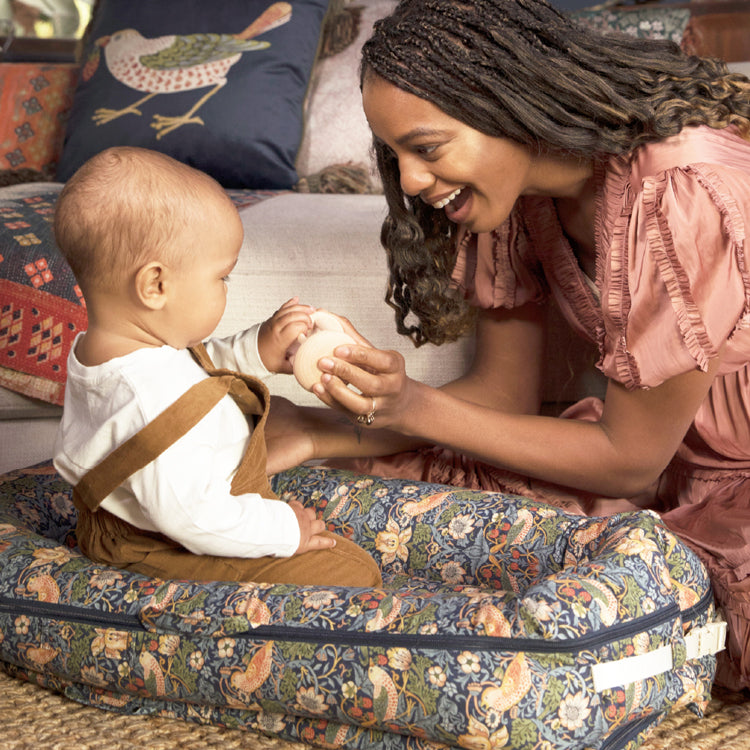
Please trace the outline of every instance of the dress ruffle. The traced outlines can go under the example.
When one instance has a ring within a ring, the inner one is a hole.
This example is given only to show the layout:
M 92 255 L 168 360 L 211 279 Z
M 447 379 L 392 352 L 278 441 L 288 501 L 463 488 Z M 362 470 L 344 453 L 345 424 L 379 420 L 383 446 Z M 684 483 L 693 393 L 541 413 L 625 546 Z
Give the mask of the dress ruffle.
M 549 292 L 540 263 L 534 256 L 530 244 L 528 233 L 517 207 L 506 222 L 490 233 L 474 233 L 460 226 L 457 241 L 457 257 L 452 276 L 453 284 L 461 290 L 466 300 L 476 307 L 488 309 L 502 307 L 511 309 L 532 302 L 541 302 L 548 296 Z
M 599 369 L 628 388 L 654 387 L 671 378 L 698 368 L 704 370 L 723 345 L 725 360 L 743 368 L 750 358 L 750 338 L 732 335 L 750 327 L 750 275 L 745 258 L 745 216 L 750 215 L 750 145 L 733 131 L 696 126 L 670 139 L 641 147 L 632 158 L 616 157 L 597 166 L 596 281 L 601 303 L 592 292 L 562 229 L 553 200 L 522 196 L 508 221 L 494 232 L 476 235 L 461 228 L 455 280 L 472 304 L 485 308 L 518 306 L 532 300 L 541 301 L 548 287 L 565 317 L 581 335 L 599 344 Z

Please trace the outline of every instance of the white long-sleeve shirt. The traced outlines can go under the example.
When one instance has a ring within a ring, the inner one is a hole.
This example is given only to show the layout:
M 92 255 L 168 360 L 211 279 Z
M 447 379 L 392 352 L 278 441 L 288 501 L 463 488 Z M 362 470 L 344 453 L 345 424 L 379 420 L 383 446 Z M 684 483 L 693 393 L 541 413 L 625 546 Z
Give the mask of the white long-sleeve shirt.
M 252 428 L 230 396 L 226 396 L 199 423 L 143 469 L 137 471 L 103 501 L 101 507 L 138 528 L 162 533 L 194 553 L 236 557 L 291 556 L 300 544 L 300 533 L 296 515 L 286 503 L 251 493 L 234 496 L 230 493 L 232 479 L 247 447 Z M 75 342 L 69 355 L 63 417 L 56 440 L 54 466 L 73 485 L 118 446 L 134 435 L 191 387 L 208 376 L 187 351 L 170 347 L 144 348 L 94 367 L 83 366 L 77 359 Z M 269 376 L 257 352 L 258 325 L 228 339 L 211 339 L 205 344 L 214 365 L 260 377 Z

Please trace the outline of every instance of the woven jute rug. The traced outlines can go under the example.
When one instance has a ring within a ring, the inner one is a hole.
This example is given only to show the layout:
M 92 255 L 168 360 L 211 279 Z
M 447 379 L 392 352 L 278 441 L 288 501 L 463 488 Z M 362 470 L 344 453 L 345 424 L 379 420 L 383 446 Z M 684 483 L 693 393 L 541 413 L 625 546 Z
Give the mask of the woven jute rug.
M 309 746 L 265 737 L 242 730 L 232 730 L 169 719 L 138 716 L 125 716 L 78 704 L 43 688 L 12 678 L 0 670 L 0 749 L 10 750 L 213 750 L 309 750 Z M 750 694 L 729 693 L 716 690 L 704 719 L 699 719 L 687 710 L 675 712 L 657 727 L 641 750 L 750 750 Z

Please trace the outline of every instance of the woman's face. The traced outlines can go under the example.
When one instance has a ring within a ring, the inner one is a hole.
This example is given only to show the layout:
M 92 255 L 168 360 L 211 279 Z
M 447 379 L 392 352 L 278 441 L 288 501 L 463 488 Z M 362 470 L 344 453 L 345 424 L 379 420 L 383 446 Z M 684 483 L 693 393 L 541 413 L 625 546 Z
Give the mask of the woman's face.
M 424 202 L 444 211 L 450 221 L 466 225 L 474 232 L 491 231 L 506 219 L 518 197 L 524 195 L 572 196 L 579 189 L 584 173 L 559 160 L 533 156 L 529 149 L 509 139 L 486 135 L 451 117 L 430 102 L 404 91 L 371 72 L 365 78 L 363 86 L 363 107 L 373 133 L 393 151 L 398 160 L 402 189 L 408 196 L 417 196 Z

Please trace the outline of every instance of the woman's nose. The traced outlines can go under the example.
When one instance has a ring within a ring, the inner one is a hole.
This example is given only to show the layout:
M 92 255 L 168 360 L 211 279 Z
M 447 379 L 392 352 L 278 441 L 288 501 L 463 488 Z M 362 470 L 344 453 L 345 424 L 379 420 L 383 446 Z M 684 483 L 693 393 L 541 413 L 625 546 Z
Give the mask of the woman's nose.
M 434 178 L 430 172 L 424 166 L 410 159 L 403 159 L 399 160 L 400 180 L 401 187 L 404 193 L 413 197 L 417 196 L 430 187 L 434 183 Z

